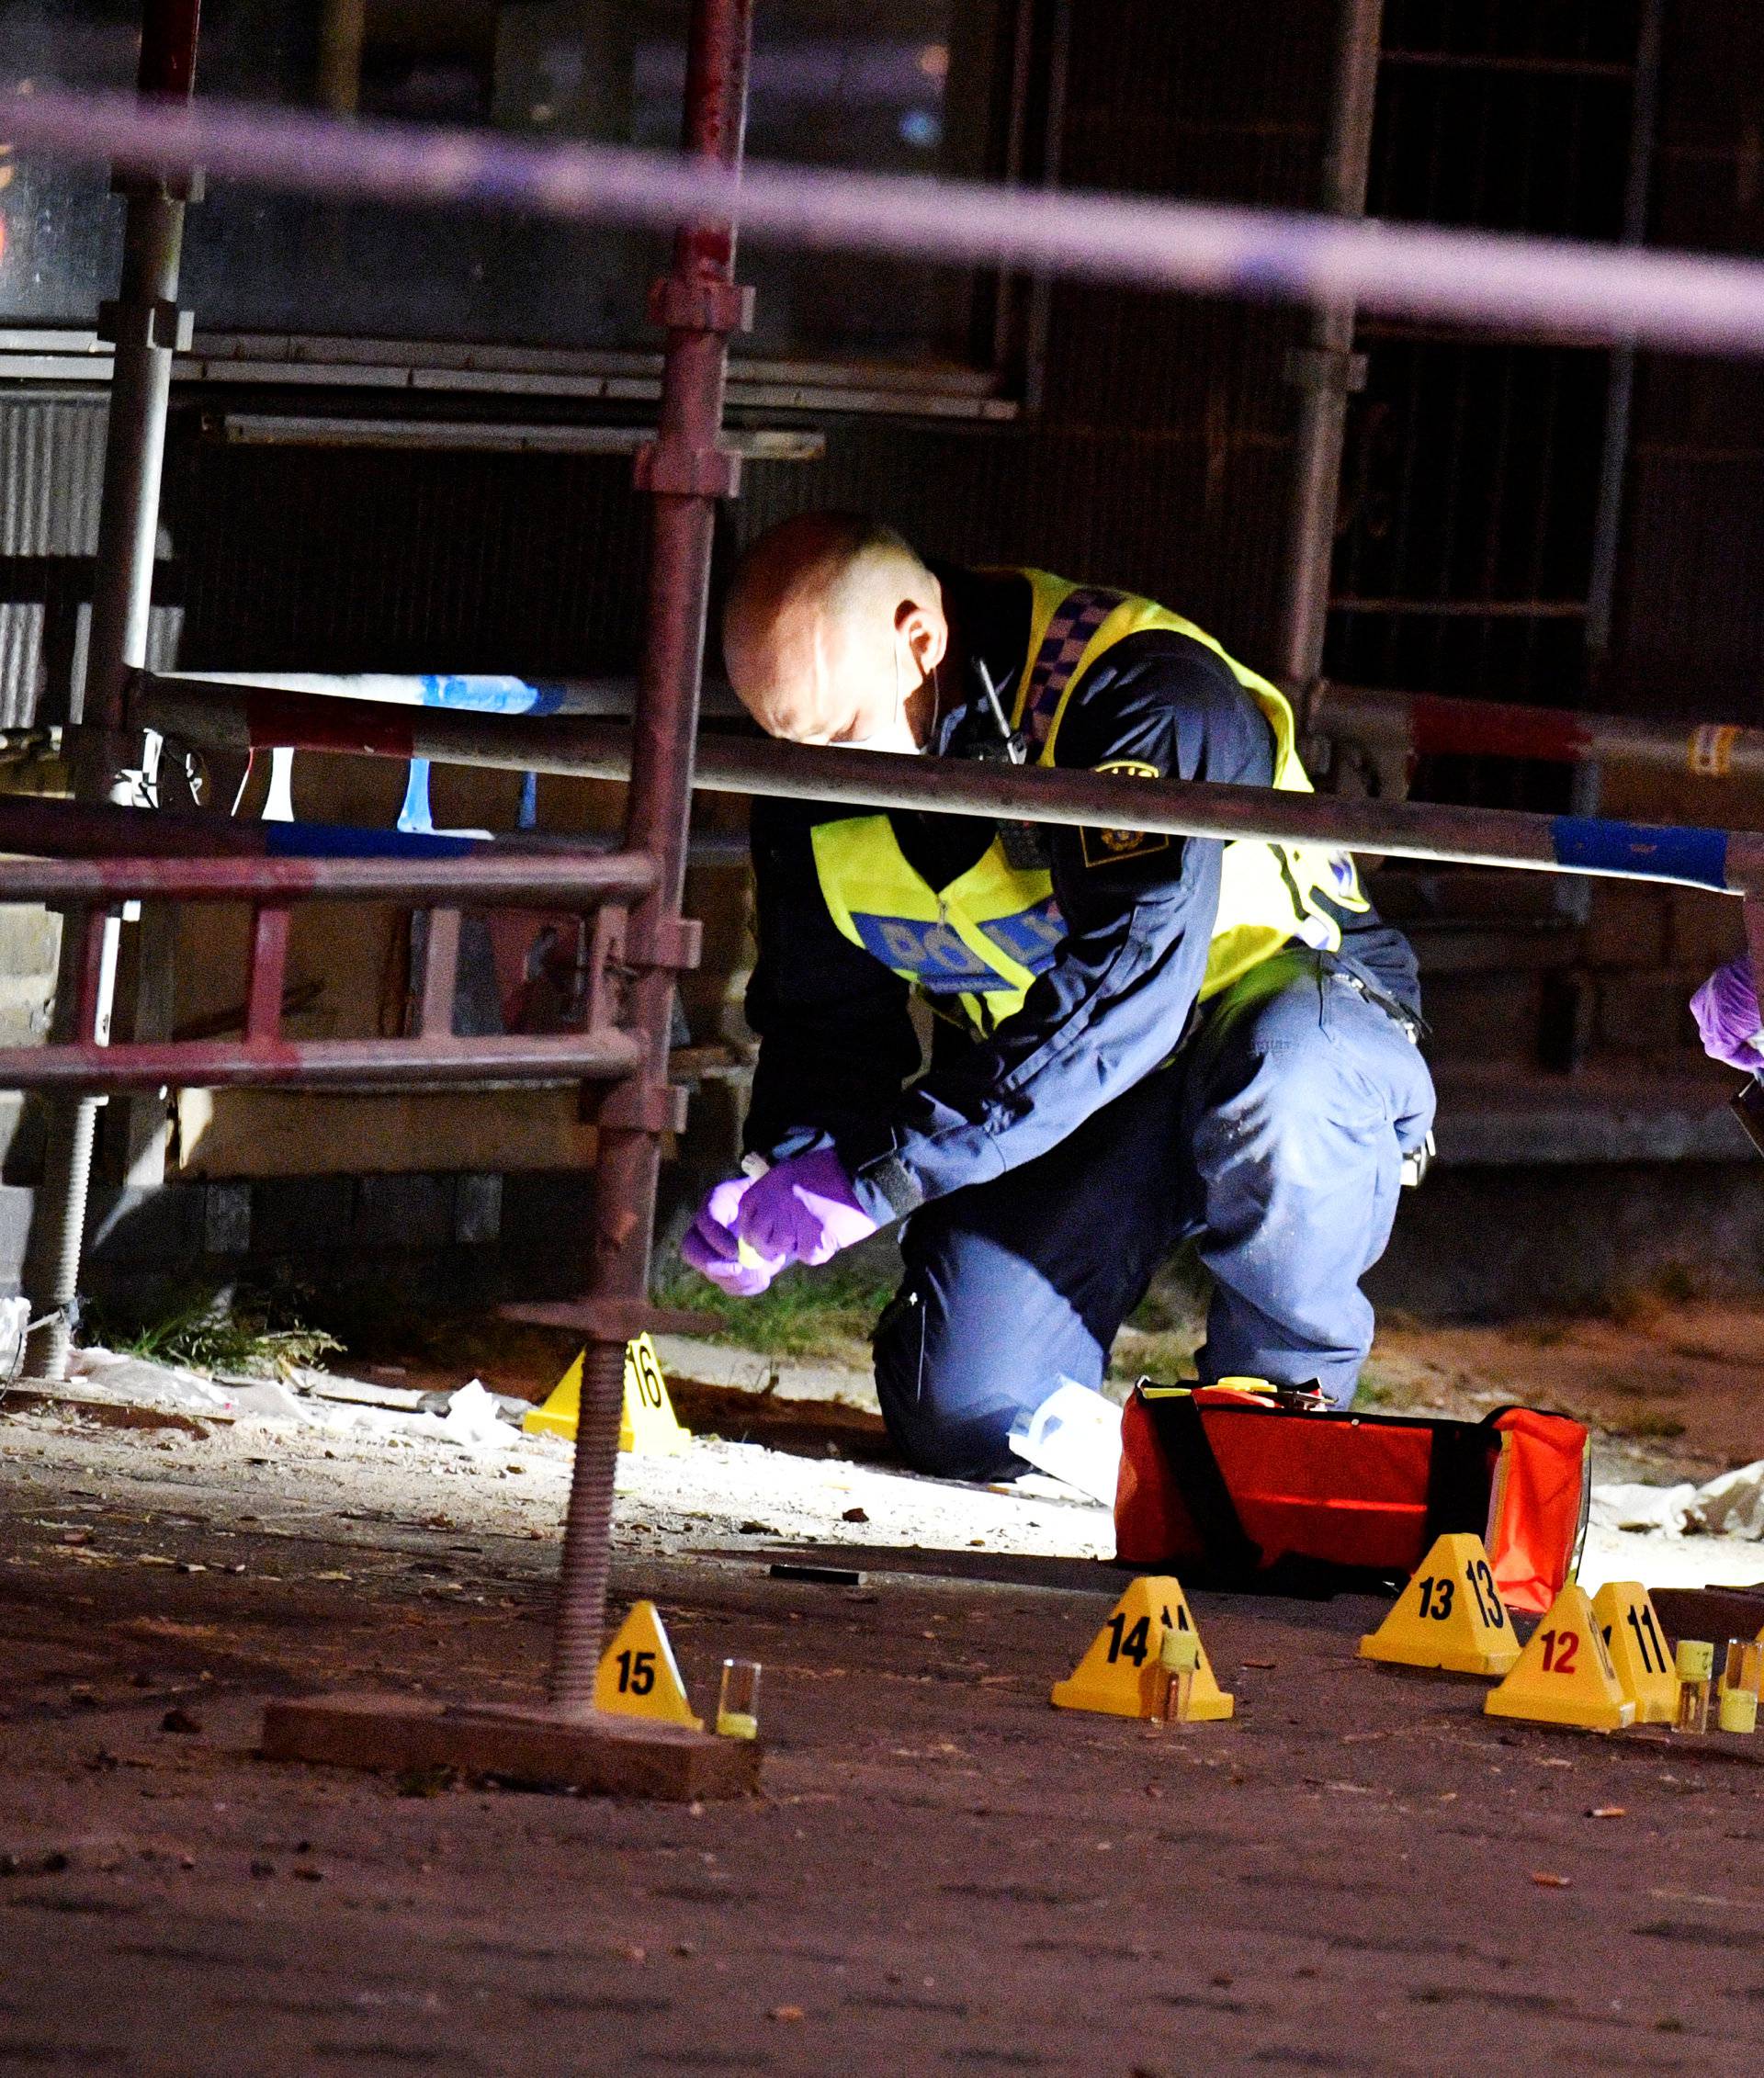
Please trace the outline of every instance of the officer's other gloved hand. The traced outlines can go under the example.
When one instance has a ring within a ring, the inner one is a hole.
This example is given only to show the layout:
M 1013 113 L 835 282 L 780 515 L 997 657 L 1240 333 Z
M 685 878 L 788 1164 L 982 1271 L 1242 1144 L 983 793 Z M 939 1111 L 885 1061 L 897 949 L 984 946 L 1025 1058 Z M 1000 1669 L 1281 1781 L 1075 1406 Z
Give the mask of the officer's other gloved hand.
M 1764 1053 L 1754 1043 L 1764 1030 L 1750 958 L 1741 955 L 1717 969 L 1693 996 L 1690 1004 L 1705 1053 L 1713 1059 L 1746 1072 L 1764 1072 Z
M 768 1257 L 750 1246 L 744 1249 L 736 1230 L 737 1216 L 744 1200 L 754 1185 L 754 1180 L 744 1175 L 722 1181 L 708 1192 L 681 1246 L 682 1259 L 722 1291 L 735 1297 L 757 1296 L 765 1291 L 786 1259 Z
M 831 1148 L 822 1148 L 779 1162 L 756 1181 L 741 1202 L 735 1227 L 739 1237 L 764 1257 L 812 1265 L 825 1264 L 836 1253 L 877 1231 L 878 1223 L 859 1205 L 843 1166 Z

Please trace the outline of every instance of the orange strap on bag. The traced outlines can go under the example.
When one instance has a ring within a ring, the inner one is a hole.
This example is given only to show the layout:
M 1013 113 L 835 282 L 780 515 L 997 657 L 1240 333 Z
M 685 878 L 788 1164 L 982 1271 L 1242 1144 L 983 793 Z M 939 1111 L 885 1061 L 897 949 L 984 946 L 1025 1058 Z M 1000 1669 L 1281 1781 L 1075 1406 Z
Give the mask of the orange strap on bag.
M 1502 1409 L 1479 1423 L 1386 1416 L 1294 1411 L 1229 1388 L 1159 1386 L 1143 1380 L 1123 1412 L 1123 1454 L 1114 1508 L 1119 1562 L 1222 1586 L 1288 1587 L 1306 1592 L 1408 1579 L 1438 1534 L 1473 1530 L 1483 1537 L 1504 1602 L 1517 1610 L 1542 1612 L 1575 1573 L 1589 1500 L 1587 1429 L 1567 1417 L 1523 1408 Z

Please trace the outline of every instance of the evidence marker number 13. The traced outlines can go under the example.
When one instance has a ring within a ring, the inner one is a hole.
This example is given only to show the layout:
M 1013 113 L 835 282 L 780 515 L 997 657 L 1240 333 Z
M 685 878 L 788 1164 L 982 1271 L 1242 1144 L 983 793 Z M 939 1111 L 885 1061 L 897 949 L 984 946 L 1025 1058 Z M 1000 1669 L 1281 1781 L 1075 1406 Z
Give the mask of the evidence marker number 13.
M 1480 1621 L 1491 1630 L 1500 1631 L 1506 1627 L 1506 1612 L 1487 1559 L 1474 1559 L 1464 1566 L 1463 1576 L 1475 1599 Z M 1452 1618 L 1456 1585 L 1450 1575 L 1419 1577 L 1414 1583 L 1419 1598 L 1419 1616 L 1444 1622 Z

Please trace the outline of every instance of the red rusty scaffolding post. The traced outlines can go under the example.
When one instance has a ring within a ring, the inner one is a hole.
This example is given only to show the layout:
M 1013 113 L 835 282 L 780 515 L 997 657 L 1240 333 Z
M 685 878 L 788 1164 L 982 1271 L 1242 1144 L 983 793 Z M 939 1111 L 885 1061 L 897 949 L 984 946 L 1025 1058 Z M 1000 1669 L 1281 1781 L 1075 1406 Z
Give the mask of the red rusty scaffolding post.
M 74 688 L 70 710 L 76 792 L 85 799 L 142 799 L 152 795 L 152 756 L 123 735 L 128 674 L 146 662 L 164 440 L 174 352 L 188 343 L 188 317 L 177 306 L 186 204 L 197 191 L 195 175 L 118 173 L 112 186 L 127 198 L 119 296 L 100 308 L 98 330 L 114 349 L 85 685 Z M 66 1374 L 96 1132 L 97 1099 L 81 1094 L 51 1101 L 47 1114 L 43 1174 L 36 1203 L 26 1281 L 34 1325 L 24 1359 L 27 1372 L 53 1383 Z M 193 92 L 201 0 L 143 0 L 138 86 L 143 98 L 187 103 Z M 81 976 L 72 915 L 63 920 L 67 949 L 58 973 L 55 1030 L 64 1031 Z M 119 920 L 114 914 L 103 924 L 111 943 L 103 969 L 99 1027 L 107 1025 Z
M 572 1482 L 560 1571 L 548 1708 L 505 1710 L 352 1699 L 269 1708 L 263 1749 L 271 1757 L 383 1766 L 435 1763 L 674 1797 L 735 1793 L 757 1785 L 758 1746 L 662 1723 L 598 1715 L 593 1705 L 604 1635 L 626 1342 L 653 1317 L 647 1288 L 662 1135 L 683 1123 L 684 1094 L 666 1082 L 676 973 L 696 963 L 698 931 L 682 913 L 716 503 L 737 491 L 738 460 L 720 445 L 728 335 L 747 324 L 752 299 L 733 284 L 734 226 L 720 221 L 686 226 L 675 237 L 673 271 L 652 292 L 651 312 L 666 330 L 658 440 L 638 457 L 637 483 L 653 498 L 643 649 L 629 759 L 625 848 L 654 862 L 655 883 L 632 905 L 617 957 L 630 977 L 623 1022 L 638 1048 L 638 1063 L 600 1106 L 589 1294 L 575 1306 L 509 1310 L 583 1329 L 586 1338 Z M 734 168 L 741 164 L 752 0 L 694 0 L 687 55 L 684 141 L 690 154 Z
M 637 456 L 635 480 L 652 498 L 650 565 L 625 842 L 657 860 L 657 887 L 632 910 L 624 955 L 635 974 L 628 1016 L 647 1052 L 643 1072 L 614 1090 L 600 1111 L 589 1300 L 577 1316 L 587 1330 L 573 1477 L 560 1576 L 550 1696 L 560 1711 L 591 1707 L 603 1640 L 626 1341 L 640 1328 L 646 1309 L 662 1133 L 679 1124 L 679 1095 L 666 1083 L 676 971 L 696 964 L 698 928 L 681 916 L 717 501 L 737 493 L 740 461 L 720 444 L 729 335 L 751 323 L 752 295 L 734 285 L 735 229 L 729 222 L 684 226 L 675 236 L 673 270 L 651 292 L 650 313 L 666 330 L 658 440 Z M 687 60 L 683 147 L 691 154 L 739 168 L 744 134 L 752 0 L 695 0 Z

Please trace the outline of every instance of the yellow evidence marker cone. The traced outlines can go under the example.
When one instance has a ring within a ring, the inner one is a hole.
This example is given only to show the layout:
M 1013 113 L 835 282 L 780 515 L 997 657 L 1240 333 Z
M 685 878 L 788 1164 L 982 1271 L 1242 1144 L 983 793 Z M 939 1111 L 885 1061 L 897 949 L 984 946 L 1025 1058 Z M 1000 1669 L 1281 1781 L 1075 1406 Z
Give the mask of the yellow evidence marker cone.
M 656 1606 L 647 1599 L 635 1602 L 601 1659 L 596 1677 L 594 1706 L 600 1711 L 666 1722 L 702 1731 L 703 1722 L 692 1711 L 676 1662 Z
M 1591 1603 L 1583 1588 L 1572 1583 L 1564 1587 L 1533 1633 L 1509 1676 L 1485 1698 L 1485 1711 L 1488 1714 L 1595 1731 L 1615 1731 L 1634 1724 L 1637 1707 L 1622 1690 Z
M 1520 1658 L 1519 1643 L 1497 1587 L 1482 1539 L 1473 1532 L 1439 1535 L 1401 1596 L 1374 1632 L 1361 1638 L 1360 1656 L 1385 1663 L 1474 1675 L 1499 1677 L 1506 1675 Z
M 1612 1582 L 1601 1587 L 1592 1600 L 1593 1614 L 1608 1651 L 1622 1692 L 1634 1703 L 1636 1723 L 1675 1723 L 1677 1716 L 1679 1686 L 1668 1643 L 1645 1587 L 1639 1584 Z
M 618 1448 L 623 1451 L 653 1456 L 684 1454 L 692 1438 L 674 1415 L 660 1361 L 647 1332 L 627 1345 L 624 1369 L 624 1395 Z M 579 1353 L 544 1404 L 525 1416 L 522 1428 L 528 1433 L 558 1435 L 573 1441 L 577 1432 L 583 1358 Z
M 1055 1706 L 1148 1720 L 1157 1714 L 1160 1650 L 1165 1631 L 1185 1631 L 1196 1635 L 1197 1654 L 1187 1713 L 1187 1722 L 1217 1722 L 1233 1716 L 1235 1698 L 1220 1690 L 1179 1582 L 1174 1577 L 1147 1575 L 1135 1580 L 1121 1598 L 1071 1677 L 1054 1685 L 1050 1698 Z

